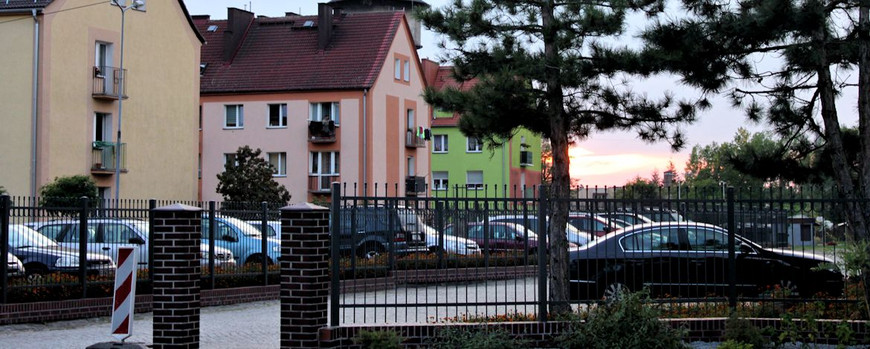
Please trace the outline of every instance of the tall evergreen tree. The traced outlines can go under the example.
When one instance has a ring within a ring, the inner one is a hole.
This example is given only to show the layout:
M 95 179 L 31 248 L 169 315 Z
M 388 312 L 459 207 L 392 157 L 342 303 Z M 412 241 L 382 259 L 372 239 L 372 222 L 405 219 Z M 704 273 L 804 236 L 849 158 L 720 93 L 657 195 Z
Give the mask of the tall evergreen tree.
M 284 186 L 274 181 L 273 176 L 275 169 L 269 162 L 262 158 L 260 149 L 253 150 L 248 146 L 244 146 L 237 149 L 234 162 L 228 161 L 223 172 L 217 175 L 219 181 L 216 191 L 224 197 L 224 201 L 240 203 L 256 203 L 265 202 L 275 204 L 286 204 L 292 197 Z
M 657 25 L 643 35 L 649 49 L 647 59 L 682 75 L 684 81 L 711 92 L 725 92 L 735 105 L 744 107 L 750 120 L 767 122 L 785 142 L 806 134 L 811 143 L 823 145 L 831 161 L 832 177 L 838 185 L 839 195 L 847 200 L 844 210 L 849 226 L 857 239 L 869 239 L 870 208 L 866 207 L 866 200 L 870 199 L 870 93 L 870 21 L 868 0 L 752 0 L 746 1 L 684 0 L 683 4 L 690 13 L 688 18 Z M 857 110 L 859 150 L 854 158 L 849 157 L 837 102 L 848 91 L 857 91 L 857 105 L 848 111 Z M 857 71 L 857 83 L 848 79 Z M 870 267 L 862 274 L 870 279 Z M 762 57 L 780 58 L 776 63 Z
M 567 241 L 565 234 L 570 184 L 568 147 L 570 139 L 581 140 L 596 131 L 633 129 L 646 141 L 668 140 L 676 149 L 683 145 L 683 134 L 670 125 L 694 121 L 697 106 L 706 106 L 706 100 L 697 103 L 679 102 L 668 96 L 652 100 L 634 92 L 619 80 L 623 73 L 650 73 L 653 68 L 622 47 L 609 47 L 603 42 L 623 35 L 627 14 L 643 11 L 651 15 L 663 10 L 662 0 L 455 0 L 452 5 L 439 9 L 425 9 L 416 14 L 429 29 L 445 35 L 450 44 L 445 59 L 454 65 L 454 78 L 461 82 L 476 80 L 474 87 L 466 91 L 448 88 L 440 91 L 427 89 L 424 96 L 427 102 L 442 109 L 461 113 L 459 128 L 465 135 L 479 137 L 489 143 L 509 138 L 519 126 L 540 133 L 551 143 L 553 166 L 549 192 L 552 199 L 552 215 L 548 234 L 550 279 L 549 295 L 552 312 L 568 312 Z

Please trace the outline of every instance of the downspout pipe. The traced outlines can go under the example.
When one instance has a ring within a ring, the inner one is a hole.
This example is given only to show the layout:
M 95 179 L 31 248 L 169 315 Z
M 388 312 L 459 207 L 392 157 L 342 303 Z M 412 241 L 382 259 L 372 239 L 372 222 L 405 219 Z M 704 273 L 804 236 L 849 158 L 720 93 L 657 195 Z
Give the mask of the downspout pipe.
M 32 82 L 31 139 L 30 194 L 31 197 L 36 197 L 37 193 L 37 170 L 38 138 L 38 100 L 39 82 L 38 78 L 39 62 L 39 38 L 40 32 L 39 21 L 37 15 L 37 9 L 31 9 L 31 13 L 34 21 L 33 36 L 33 50 L 32 73 Z
M 368 90 L 366 87 L 363 91 L 363 102 L 362 125 L 363 136 L 362 149 L 363 156 L 362 159 L 362 171 L 363 169 L 362 179 L 363 195 L 367 195 L 367 187 L 368 183 L 367 172 L 367 139 L 368 135 L 367 130 L 367 98 Z

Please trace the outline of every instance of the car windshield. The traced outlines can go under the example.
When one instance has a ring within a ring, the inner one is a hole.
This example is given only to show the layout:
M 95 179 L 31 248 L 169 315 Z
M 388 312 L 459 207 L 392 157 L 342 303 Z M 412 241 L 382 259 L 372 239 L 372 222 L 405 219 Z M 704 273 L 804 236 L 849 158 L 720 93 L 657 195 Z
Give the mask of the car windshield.
M 247 236 L 259 237 L 262 236 L 261 232 L 256 228 L 250 224 L 236 218 L 228 217 L 222 217 L 226 222 L 226 223 L 237 227 L 241 232 Z
M 14 248 L 41 247 L 60 247 L 52 240 L 27 227 L 19 225 L 10 225 L 9 234 L 10 246 Z

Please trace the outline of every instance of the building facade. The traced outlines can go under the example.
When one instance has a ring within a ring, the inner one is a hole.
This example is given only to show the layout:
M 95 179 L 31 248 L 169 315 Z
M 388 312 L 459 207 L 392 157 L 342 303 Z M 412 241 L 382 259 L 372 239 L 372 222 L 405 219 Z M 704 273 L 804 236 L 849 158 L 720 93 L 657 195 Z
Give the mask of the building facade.
M 431 159 L 431 178 L 429 183 L 433 196 L 495 196 L 520 197 L 532 195 L 532 187 L 541 184 L 541 136 L 526 129 L 519 129 L 511 139 L 505 140 L 498 146 L 494 148 L 484 144 L 481 140 L 463 135 L 458 127 L 460 115 L 433 109 L 430 148 L 432 152 Z M 473 85 L 473 81 L 463 85 L 456 82 L 451 76 L 452 67 L 439 65 L 429 60 L 423 60 L 422 64 L 430 86 L 439 89 L 451 86 L 462 89 Z
M 400 11 L 348 13 L 321 3 L 317 17 L 288 13 L 283 17 L 256 17 L 251 12 L 230 8 L 226 20 L 213 20 L 206 16 L 194 16 L 194 21 L 207 40 L 202 52 L 201 105 L 201 199 L 219 200 L 217 175 L 233 162 L 233 154 L 241 145 L 259 149 L 276 170 L 273 178 L 289 190 L 293 201 L 327 201 L 331 182 L 345 183 L 348 193 L 373 194 L 377 185 L 381 195 L 387 187 L 390 193 L 422 195 L 425 189 L 405 184 L 424 181 L 429 172 L 428 144 L 422 136 L 429 127 L 429 109 L 421 97 L 425 83 L 414 43 L 405 13 Z
M 153 198 L 187 200 L 196 199 L 197 147 L 198 65 L 202 38 L 196 30 L 182 1 L 141 1 L 141 5 L 124 12 L 125 28 L 121 28 L 122 10 L 108 1 L 99 3 L 83 0 L 10 0 L 0 2 L 0 53 L 0 103 L 4 106 L 0 112 L 4 125 L 0 130 L 0 142 L 4 151 L 0 156 L 0 184 L 12 195 L 36 195 L 41 187 L 58 177 L 84 174 L 93 177 L 103 198 Z M 116 192 L 116 158 L 121 158 L 120 191 Z M 124 37 L 124 70 L 120 70 L 122 32 Z M 119 125 L 122 133 L 121 144 L 116 144 Z

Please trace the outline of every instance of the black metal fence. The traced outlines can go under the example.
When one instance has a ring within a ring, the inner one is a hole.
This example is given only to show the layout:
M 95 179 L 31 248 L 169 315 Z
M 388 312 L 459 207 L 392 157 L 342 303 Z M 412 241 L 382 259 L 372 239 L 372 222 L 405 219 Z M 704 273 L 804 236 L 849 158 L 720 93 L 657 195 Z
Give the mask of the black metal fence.
M 731 309 L 752 316 L 778 316 L 789 311 L 813 311 L 813 316 L 836 318 L 867 318 L 858 302 L 860 291 L 839 272 L 849 232 L 842 213 L 847 202 L 826 189 L 794 188 L 741 191 L 727 188 L 663 190 L 639 199 L 619 187 L 572 192 L 572 198 L 563 202 L 569 210 L 569 289 L 572 306 L 577 309 L 618 297 L 621 292 L 645 290 L 671 316 L 727 316 Z M 331 324 L 478 321 L 497 321 L 503 318 L 546 320 L 548 304 L 548 256 L 545 230 L 556 201 L 539 189 L 495 187 L 476 190 L 462 187 L 427 197 L 407 197 L 390 194 L 391 187 L 352 188 L 333 186 L 332 231 L 340 231 L 339 243 L 333 245 L 332 284 Z M 408 248 L 417 237 L 426 241 L 423 250 Z M 373 195 L 353 194 L 365 190 L 377 193 Z M 344 293 L 336 288 L 342 279 Z M 858 202 L 867 210 L 868 202 Z
M 149 293 L 151 289 L 152 229 L 154 223 L 150 213 L 153 208 L 178 203 L 177 201 L 143 200 L 105 200 L 91 201 L 85 198 L 42 200 L 38 198 L 0 196 L 0 238 L 2 249 L 0 257 L 8 263 L 2 263 L 2 303 L 11 303 L 76 298 L 111 296 L 118 247 L 137 247 L 139 267 L 137 293 Z M 278 207 L 259 203 L 254 204 L 205 202 L 182 202 L 188 205 L 203 208 L 203 235 L 201 261 L 204 288 L 218 288 L 278 284 L 278 262 L 280 243 L 275 223 L 279 214 Z M 265 226 L 267 238 L 263 239 L 261 231 Z

